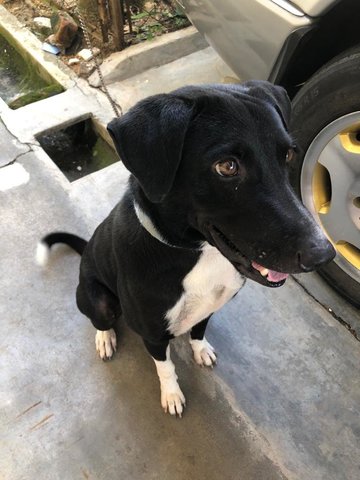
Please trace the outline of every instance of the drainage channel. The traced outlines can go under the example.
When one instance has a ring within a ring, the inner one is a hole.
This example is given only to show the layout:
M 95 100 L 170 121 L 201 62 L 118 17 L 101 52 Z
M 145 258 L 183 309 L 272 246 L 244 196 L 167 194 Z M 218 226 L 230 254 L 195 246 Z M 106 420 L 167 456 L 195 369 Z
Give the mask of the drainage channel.
M 35 65 L 22 55 L 4 36 L 0 34 L 0 96 L 11 109 L 16 109 L 34 102 L 62 92 L 63 88 L 55 82 L 50 83 L 40 76 Z

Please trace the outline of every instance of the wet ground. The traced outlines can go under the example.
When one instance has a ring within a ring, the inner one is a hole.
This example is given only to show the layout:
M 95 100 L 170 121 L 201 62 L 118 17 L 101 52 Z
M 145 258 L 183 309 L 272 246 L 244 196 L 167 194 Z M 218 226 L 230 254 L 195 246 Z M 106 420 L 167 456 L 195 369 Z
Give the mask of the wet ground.
M 0 97 L 6 102 L 8 102 L 15 98 L 20 93 L 26 93 L 26 85 L 22 76 L 22 69 L 19 68 L 19 64 L 23 62 L 23 67 L 25 67 L 24 63 L 21 57 L 13 47 L 0 35 Z

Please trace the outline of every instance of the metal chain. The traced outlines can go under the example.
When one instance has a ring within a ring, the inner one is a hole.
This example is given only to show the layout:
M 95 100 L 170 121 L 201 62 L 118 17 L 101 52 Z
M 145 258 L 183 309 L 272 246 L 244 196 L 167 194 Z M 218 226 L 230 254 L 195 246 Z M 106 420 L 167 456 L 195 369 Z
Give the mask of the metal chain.
M 111 105 L 116 117 L 119 117 L 123 115 L 123 111 L 121 105 L 117 105 L 111 96 L 107 87 L 104 80 L 99 63 L 96 56 L 95 57 L 94 52 L 90 38 L 85 22 L 79 7 L 76 5 L 75 10 L 79 20 L 81 28 L 83 32 L 86 44 L 92 55 L 95 66 L 99 77 L 102 88 Z

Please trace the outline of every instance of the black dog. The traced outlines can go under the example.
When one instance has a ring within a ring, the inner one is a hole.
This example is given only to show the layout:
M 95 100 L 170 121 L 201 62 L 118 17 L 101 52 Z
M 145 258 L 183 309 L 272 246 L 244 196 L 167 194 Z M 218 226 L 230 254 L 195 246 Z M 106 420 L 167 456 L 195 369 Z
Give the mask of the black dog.
M 198 364 L 211 366 L 217 359 L 204 334 L 209 317 L 236 294 L 247 277 L 265 286 L 276 287 L 283 285 L 288 273 L 309 272 L 334 258 L 334 250 L 313 219 L 292 191 L 287 177 L 286 164 L 293 155 L 294 143 L 287 130 L 290 112 L 290 103 L 284 90 L 268 83 L 252 81 L 241 85 L 214 85 L 185 87 L 168 94 L 156 95 L 140 102 L 121 118 L 111 121 L 108 128 L 121 159 L 132 174 L 124 197 L 97 229 L 89 242 L 69 234 L 56 233 L 46 236 L 40 245 L 40 254 L 48 253 L 52 244 L 60 242 L 66 243 L 82 255 L 77 301 L 80 311 L 90 319 L 97 330 L 96 345 L 101 358 L 110 358 L 116 348 L 116 336 L 112 327 L 120 315 L 143 339 L 145 345 L 155 362 L 161 385 L 161 404 L 165 410 L 181 416 L 185 402 L 170 356 L 169 340 L 188 331 L 194 356 Z

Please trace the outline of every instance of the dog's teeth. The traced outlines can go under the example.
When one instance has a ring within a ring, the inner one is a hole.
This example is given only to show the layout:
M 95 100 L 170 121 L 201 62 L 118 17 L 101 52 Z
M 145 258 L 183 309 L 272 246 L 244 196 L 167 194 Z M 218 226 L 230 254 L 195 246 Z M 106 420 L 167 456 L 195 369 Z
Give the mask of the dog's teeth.
M 260 271 L 260 274 L 264 277 L 266 277 L 268 275 L 269 271 L 268 269 L 264 267 L 264 269 L 263 267 Z

